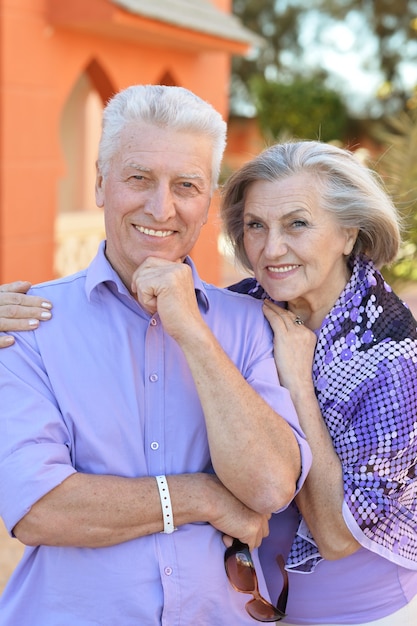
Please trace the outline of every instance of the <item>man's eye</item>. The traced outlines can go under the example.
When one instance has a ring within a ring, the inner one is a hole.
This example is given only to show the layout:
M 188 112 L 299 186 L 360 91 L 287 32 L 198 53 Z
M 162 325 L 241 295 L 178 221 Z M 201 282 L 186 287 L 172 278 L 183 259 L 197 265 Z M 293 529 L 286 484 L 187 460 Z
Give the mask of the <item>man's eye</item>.
M 199 189 L 193 182 L 187 181 L 181 181 L 176 188 L 177 192 L 177 193 L 182 194 L 189 196 L 189 195 L 193 196 L 198 194 L 199 193 Z

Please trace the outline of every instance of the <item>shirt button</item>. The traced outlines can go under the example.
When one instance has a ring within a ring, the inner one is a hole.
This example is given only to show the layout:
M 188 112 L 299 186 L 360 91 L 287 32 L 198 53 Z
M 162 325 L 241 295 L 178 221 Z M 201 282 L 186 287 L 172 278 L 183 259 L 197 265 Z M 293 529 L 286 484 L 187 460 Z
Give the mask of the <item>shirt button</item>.
M 170 567 L 165 567 L 164 569 L 164 573 L 168 576 L 170 576 L 173 572 L 172 568 Z
M 158 380 L 158 375 L 154 373 L 149 376 L 149 380 L 152 382 L 157 382 Z
M 156 326 L 157 324 L 157 320 L 154 318 L 153 317 L 150 321 L 150 323 L 152 326 Z
M 155 441 L 151 443 L 150 446 L 152 450 L 157 450 L 159 447 L 159 443 Z

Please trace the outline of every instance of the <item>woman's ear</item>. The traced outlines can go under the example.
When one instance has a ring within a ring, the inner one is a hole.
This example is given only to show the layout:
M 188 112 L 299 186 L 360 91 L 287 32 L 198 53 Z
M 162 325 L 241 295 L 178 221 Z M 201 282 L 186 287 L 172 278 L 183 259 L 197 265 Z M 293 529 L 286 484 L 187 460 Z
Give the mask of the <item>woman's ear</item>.
M 346 237 L 346 241 L 344 251 L 344 255 L 349 256 L 350 255 L 354 247 L 359 233 L 359 229 L 357 228 L 346 228 L 345 231 Z

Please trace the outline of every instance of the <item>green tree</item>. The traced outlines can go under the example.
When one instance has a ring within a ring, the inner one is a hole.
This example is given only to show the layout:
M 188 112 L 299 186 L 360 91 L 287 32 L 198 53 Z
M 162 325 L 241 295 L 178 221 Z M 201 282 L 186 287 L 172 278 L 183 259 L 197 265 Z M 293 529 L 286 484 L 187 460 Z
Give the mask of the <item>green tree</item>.
M 383 273 L 390 284 L 399 289 L 411 281 L 417 281 L 417 110 L 409 112 L 403 112 L 396 116 L 388 118 L 377 134 L 384 147 L 382 155 L 374 166 L 382 178 L 399 211 L 403 224 L 403 244 L 397 260 L 391 266 L 384 269 Z
M 249 82 L 256 106 L 258 122 L 263 135 L 270 140 L 274 140 L 285 135 L 306 139 L 319 139 L 323 141 L 341 140 L 345 138 L 348 120 L 345 106 L 337 93 L 324 87 L 317 79 L 295 79 L 291 84 L 267 81 L 262 77 L 256 76 Z
M 358 117 L 371 118 L 378 121 L 367 125 L 366 133 L 373 134 L 382 147 L 382 155 L 376 163 L 369 163 L 382 177 L 403 219 L 403 244 L 397 261 L 384 270 L 385 277 L 398 290 L 417 278 L 417 75 L 414 86 L 406 79 L 407 70 L 415 75 L 417 63 L 417 0 L 311 0 L 307 3 L 303 0 L 233 0 L 233 11 L 248 28 L 262 36 L 266 44 L 250 57 L 233 59 L 231 94 L 231 111 L 242 110 L 242 103 L 252 106 L 259 119 L 261 128 L 268 138 L 275 139 L 289 134 L 305 138 L 318 138 L 324 141 L 340 138 L 337 128 L 343 129 L 343 112 L 331 95 L 344 96 L 346 108 L 351 111 L 351 92 L 343 89 L 343 84 L 335 81 L 325 63 L 327 53 L 346 49 L 346 43 L 328 35 L 338 25 L 349 25 L 353 36 L 350 47 L 362 53 L 362 65 L 371 77 L 379 75 L 379 88 Z M 353 84 L 348 75 L 343 82 L 350 88 Z M 360 133 L 355 130 L 355 136 L 363 137 L 364 127 Z M 376 122 L 378 131 L 376 136 L 372 130 Z
M 413 71 L 417 57 L 417 0 L 308 0 L 233 0 L 233 11 L 249 29 L 261 35 L 265 41 L 265 45 L 249 58 L 235 58 L 233 63 L 231 104 L 233 110 L 243 103 L 253 102 L 250 86 L 250 78 L 255 75 L 261 75 L 267 80 L 285 82 L 294 77 L 310 78 L 312 74 L 320 73 L 323 84 L 335 87 L 334 79 L 326 66 L 326 51 L 361 51 L 363 68 L 371 77 L 376 75 L 380 77 L 379 89 L 364 115 L 376 117 L 405 109 L 410 96 L 410 88 L 406 82 L 407 69 Z M 351 25 L 352 38 L 349 44 L 329 35 L 332 27 Z M 350 77 L 346 77 L 344 81 L 339 81 L 337 89 L 340 93 L 345 89 Z M 351 107 L 349 92 L 345 90 L 346 104 Z M 312 59 L 313 50 L 321 52 Z

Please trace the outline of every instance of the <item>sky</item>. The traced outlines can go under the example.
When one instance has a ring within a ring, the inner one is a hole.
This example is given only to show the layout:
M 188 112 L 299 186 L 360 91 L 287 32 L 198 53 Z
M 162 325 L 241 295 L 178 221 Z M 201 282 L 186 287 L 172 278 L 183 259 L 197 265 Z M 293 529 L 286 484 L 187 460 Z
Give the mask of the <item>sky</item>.
M 361 11 L 351 11 L 343 22 L 337 22 L 325 16 L 320 11 L 312 10 L 305 14 L 300 31 L 300 42 L 305 53 L 296 59 L 290 51 L 282 52 L 282 60 L 289 67 L 296 67 L 306 73 L 311 66 L 312 73 L 316 68 L 323 68 L 331 73 L 327 85 L 342 94 L 351 114 L 360 116 L 372 107 L 372 113 L 377 113 L 378 105 L 375 96 L 383 84 L 384 78 L 378 68 L 378 54 L 377 43 L 369 29 Z M 408 42 L 411 62 L 402 64 L 402 75 L 405 86 L 411 89 L 417 85 L 417 42 Z M 272 75 L 266 76 L 272 80 L 277 77 Z M 398 47 L 404 42 L 398 41 Z
M 377 65 L 378 54 L 377 43 L 367 26 L 360 11 L 352 11 L 343 22 L 324 21 L 322 15 L 318 12 L 312 12 L 306 17 L 301 32 L 301 36 L 304 47 L 308 52 L 304 59 L 304 63 L 310 63 L 314 66 L 320 65 L 331 72 L 336 86 L 347 98 L 347 105 L 352 113 L 362 113 L 365 103 L 375 102 L 375 95 L 383 83 L 383 76 L 379 71 Z M 402 78 L 406 87 L 412 89 L 417 86 L 417 42 L 408 42 L 410 58 L 409 62 L 405 62 L 400 66 Z M 396 45 L 400 46 L 404 43 L 399 40 Z

